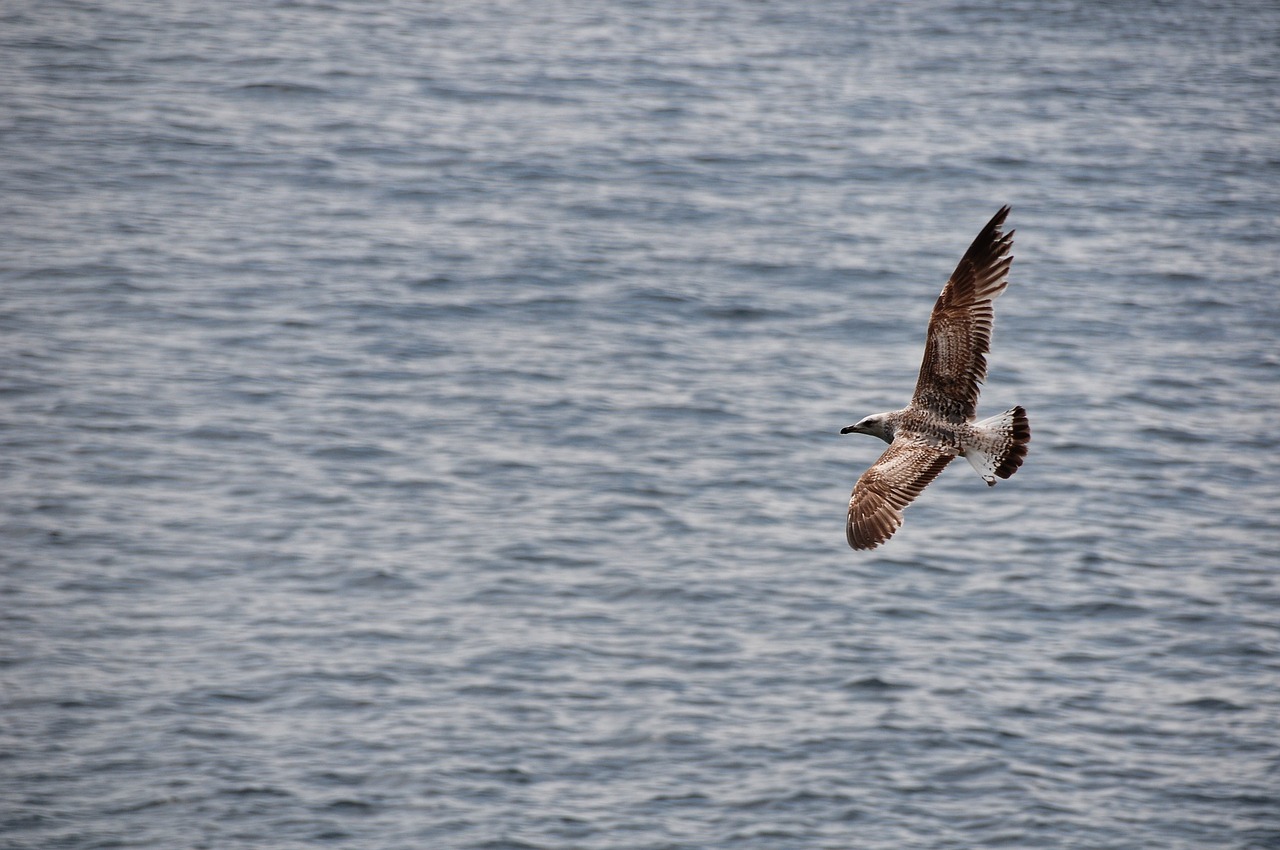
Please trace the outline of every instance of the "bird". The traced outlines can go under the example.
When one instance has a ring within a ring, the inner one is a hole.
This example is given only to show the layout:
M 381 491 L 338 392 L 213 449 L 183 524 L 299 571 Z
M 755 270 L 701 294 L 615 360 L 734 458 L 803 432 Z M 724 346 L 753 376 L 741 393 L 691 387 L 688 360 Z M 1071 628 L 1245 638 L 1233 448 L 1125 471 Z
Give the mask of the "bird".
M 980 388 L 985 379 L 994 321 L 993 302 L 1008 287 L 1014 231 L 1002 231 L 1011 207 L 1003 206 L 974 239 L 935 302 L 928 325 L 924 356 L 913 395 L 907 408 L 870 415 L 840 430 L 841 434 L 867 434 L 883 440 L 890 446 L 858 479 L 850 497 L 846 526 L 847 543 L 855 550 L 873 549 L 887 541 L 903 525 L 903 511 L 956 456 L 965 458 L 989 486 L 1014 474 L 1024 462 L 1031 433 L 1026 410 L 1020 405 L 981 421 L 975 421 Z

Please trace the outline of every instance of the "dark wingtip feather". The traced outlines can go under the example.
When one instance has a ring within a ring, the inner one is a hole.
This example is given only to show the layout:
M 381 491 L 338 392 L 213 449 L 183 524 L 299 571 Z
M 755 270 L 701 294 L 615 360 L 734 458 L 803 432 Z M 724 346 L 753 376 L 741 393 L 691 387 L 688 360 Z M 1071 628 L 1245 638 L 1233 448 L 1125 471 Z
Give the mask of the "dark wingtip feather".
M 1002 227 L 1011 211 L 1011 206 L 1006 204 L 1000 208 L 983 229 L 980 234 L 985 235 L 996 233 Z M 1004 236 L 1006 238 L 1012 235 L 1012 231 Z

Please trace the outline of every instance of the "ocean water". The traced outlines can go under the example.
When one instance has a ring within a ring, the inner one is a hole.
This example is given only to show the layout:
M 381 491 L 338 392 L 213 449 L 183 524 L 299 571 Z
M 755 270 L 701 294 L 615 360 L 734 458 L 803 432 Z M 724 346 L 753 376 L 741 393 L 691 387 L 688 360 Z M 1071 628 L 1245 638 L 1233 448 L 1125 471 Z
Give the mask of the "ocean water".
M 0 848 L 460 848 L 464 850 L 746 850 L 786 848 L 1280 848 L 1280 473 L 1276 472 L 1280 253 L 1280 8 L 1271 2 L 837 3 L 670 2 L 89 2 L 12 0 L 0 15 Z M 1012 284 L 1000 302 L 983 414 L 1022 403 L 1032 416 L 1032 452 L 1017 476 L 991 489 L 957 463 L 924 493 L 887 547 L 854 553 L 842 533 L 849 488 L 883 446 L 838 429 L 910 398 L 931 302 L 977 229 L 1005 202 L 1017 231 Z

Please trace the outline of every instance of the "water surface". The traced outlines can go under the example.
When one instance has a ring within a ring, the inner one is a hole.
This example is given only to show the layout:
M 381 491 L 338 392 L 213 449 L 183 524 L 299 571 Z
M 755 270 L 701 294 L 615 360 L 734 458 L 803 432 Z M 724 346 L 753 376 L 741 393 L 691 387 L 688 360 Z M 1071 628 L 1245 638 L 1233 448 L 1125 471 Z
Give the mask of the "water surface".
M 0 847 L 165 848 L 974 848 L 1280 848 L 1280 551 L 1276 421 L 1280 15 L 1271 3 L 990 4 L 502 3 L 23 3 L 0 12 L 0 198 L 0 594 Z M 838 428 L 908 400 L 933 298 L 976 230 L 1005 202 L 1017 231 L 1013 283 L 1000 303 L 984 415 L 1020 402 L 1032 414 L 1033 451 L 1018 476 L 990 490 L 962 463 L 930 486 L 888 547 L 856 554 L 842 540 L 848 488 L 881 448 Z

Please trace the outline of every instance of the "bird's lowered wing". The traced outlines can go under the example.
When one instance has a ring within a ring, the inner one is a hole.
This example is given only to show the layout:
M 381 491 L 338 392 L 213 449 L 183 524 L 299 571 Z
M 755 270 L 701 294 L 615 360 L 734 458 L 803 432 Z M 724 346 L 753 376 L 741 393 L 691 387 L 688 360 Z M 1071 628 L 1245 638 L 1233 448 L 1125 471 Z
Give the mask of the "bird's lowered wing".
M 989 350 L 994 319 L 993 302 L 1006 288 L 1012 258 L 1008 253 L 1012 246 L 1014 232 L 1002 233 L 1002 226 L 1010 210 L 1006 205 L 995 215 L 974 240 L 937 299 L 929 323 L 925 352 L 912 402 L 913 406 L 924 408 L 957 423 L 972 420 L 975 415 L 980 386 L 986 376 L 986 355 Z
M 954 457 L 937 448 L 910 438 L 899 437 L 857 481 L 850 499 L 846 529 L 848 544 L 855 549 L 871 549 L 886 541 L 902 524 L 904 510 Z

